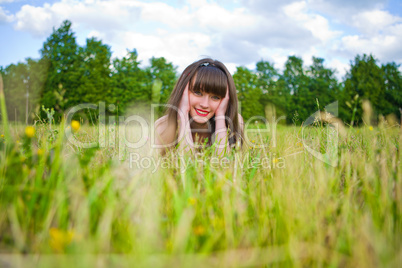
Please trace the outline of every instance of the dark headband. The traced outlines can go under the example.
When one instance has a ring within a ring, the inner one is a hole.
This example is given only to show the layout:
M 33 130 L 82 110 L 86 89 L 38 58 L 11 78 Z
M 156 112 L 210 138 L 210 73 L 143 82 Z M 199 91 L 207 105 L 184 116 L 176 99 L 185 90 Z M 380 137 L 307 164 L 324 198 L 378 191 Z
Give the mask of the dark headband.
M 215 64 L 207 62 L 203 62 L 205 63 L 202 63 L 198 66 L 202 67 L 205 66 L 209 66 L 216 67 Z

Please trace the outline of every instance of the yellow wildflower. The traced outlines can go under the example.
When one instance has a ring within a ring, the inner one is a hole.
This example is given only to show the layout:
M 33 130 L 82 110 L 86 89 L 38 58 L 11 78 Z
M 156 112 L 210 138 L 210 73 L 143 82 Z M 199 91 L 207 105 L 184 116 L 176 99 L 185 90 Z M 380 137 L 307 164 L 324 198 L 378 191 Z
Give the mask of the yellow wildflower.
M 2 138 L 4 138 L 4 135 L 2 133 L 0 136 Z
M 195 226 L 194 231 L 195 235 L 200 236 L 204 234 L 205 232 L 205 228 L 202 226 L 200 225 L 196 227 Z
M 297 146 L 302 147 L 303 145 L 303 143 L 302 142 L 298 142 L 297 145 Z
M 166 249 L 171 250 L 173 246 L 173 244 L 171 240 L 167 240 L 165 243 Z
M 212 223 L 213 223 L 214 227 L 218 229 L 222 228 L 224 227 L 224 223 L 223 219 L 217 218 L 215 218 Z
M 372 131 L 373 131 L 373 127 L 371 126 L 369 126 L 369 130 Z
M 74 131 L 78 131 L 80 128 L 80 123 L 78 121 L 74 120 L 73 119 L 71 123 L 71 127 Z
M 41 156 L 42 154 L 43 156 L 44 150 L 39 148 L 37 151 L 37 155 Z
M 28 138 L 30 138 L 34 137 L 35 133 L 35 128 L 32 126 L 27 126 L 25 129 L 25 133 Z
M 255 143 L 255 140 L 253 140 L 250 142 Z
M 75 235 L 74 236 L 74 231 L 66 231 L 55 228 L 51 228 L 49 231 L 50 236 L 50 240 L 49 242 L 51 247 L 57 252 L 63 252 L 66 246 L 68 246 L 72 242 Z
M 189 204 L 194 205 L 195 205 L 197 201 L 196 198 L 192 197 L 188 199 Z
M 280 161 L 276 158 L 273 158 L 272 162 L 273 160 L 273 163 L 278 163 Z

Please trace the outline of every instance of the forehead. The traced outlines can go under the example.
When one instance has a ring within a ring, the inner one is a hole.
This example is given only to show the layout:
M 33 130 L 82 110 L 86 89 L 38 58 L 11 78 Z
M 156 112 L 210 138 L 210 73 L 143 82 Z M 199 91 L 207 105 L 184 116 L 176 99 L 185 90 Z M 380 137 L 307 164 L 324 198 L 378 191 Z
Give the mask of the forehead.
M 202 66 L 194 76 L 191 81 L 191 86 L 192 90 L 197 90 L 221 96 L 225 95 L 228 84 L 228 80 L 226 74 L 220 69 L 216 67 L 208 66 Z

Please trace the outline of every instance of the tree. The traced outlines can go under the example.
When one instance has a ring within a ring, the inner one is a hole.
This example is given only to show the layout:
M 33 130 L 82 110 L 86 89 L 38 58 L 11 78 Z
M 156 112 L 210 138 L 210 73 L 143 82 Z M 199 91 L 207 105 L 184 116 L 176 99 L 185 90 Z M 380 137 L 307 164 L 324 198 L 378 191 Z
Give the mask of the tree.
M 53 32 L 44 44 L 40 52 L 42 57 L 48 63 L 47 77 L 43 91 L 41 103 L 46 107 L 59 107 L 58 111 L 60 116 L 62 111 L 67 108 L 64 104 L 73 105 L 80 103 L 79 95 L 77 91 L 81 75 L 79 71 L 80 60 L 76 40 L 71 28 L 71 22 L 66 19 L 57 30 L 53 29 Z M 59 99 L 57 97 L 57 91 L 61 88 L 65 90 L 65 95 L 62 97 L 67 99 L 69 101 L 60 103 Z
M 134 104 L 135 102 L 150 103 L 151 95 L 151 87 L 147 87 L 146 74 L 143 70 L 139 68 L 139 64 L 137 51 L 134 49 L 133 51 L 129 52 L 127 56 L 121 59 L 115 59 L 113 62 L 112 89 L 113 87 L 112 96 L 112 101 L 118 105 L 119 112 L 123 113 L 126 111 L 126 107 L 130 104 Z
M 159 93 L 160 94 L 159 103 L 166 104 L 168 100 L 175 85 L 177 78 L 176 67 L 174 67 L 172 63 L 167 62 L 164 57 L 157 58 L 153 57 L 150 60 L 150 66 L 145 69 L 146 75 L 147 84 L 147 88 L 152 88 L 154 82 L 159 79 L 162 86 Z M 158 110 L 159 113 L 163 113 L 165 110 L 165 108 L 161 106 Z
M 384 77 L 385 89 L 385 101 L 390 104 L 382 109 L 382 113 L 385 115 L 393 113 L 400 118 L 401 114 L 399 109 L 402 109 L 402 78 L 401 73 L 398 69 L 400 65 L 395 64 L 397 63 L 391 62 L 393 63 L 387 63 L 386 65 L 382 65 L 381 69 L 382 69 Z
M 369 100 L 374 109 L 378 113 L 386 112 L 387 108 L 391 105 L 385 97 L 385 93 L 386 89 L 385 84 L 385 77 L 384 72 L 377 64 L 377 60 L 371 55 L 364 54 L 363 56 L 357 55 L 351 65 L 351 69 L 346 75 L 344 94 L 345 100 L 352 100 L 357 99 L 362 100 L 366 99 Z M 356 109 L 355 118 L 362 118 L 363 112 L 360 102 L 356 104 Z M 346 119 L 347 121 L 352 120 L 353 115 L 351 111 Z M 349 103 L 348 101 L 349 106 L 354 106 Z
M 307 76 L 303 67 L 303 61 L 301 58 L 294 56 L 289 56 L 285 64 L 285 69 L 283 74 L 280 79 L 282 80 L 280 83 L 282 87 L 286 87 L 285 91 L 290 93 L 291 97 L 287 104 L 287 120 L 289 123 L 293 115 L 297 113 L 301 120 L 302 121 L 306 120 L 315 109 L 316 105 L 316 100 L 314 95 L 308 88 L 310 80 L 308 76 Z
M 111 84 L 111 54 L 110 47 L 95 39 L 96 38 L 86 39 L 86 45 L 84 48 L 80 48 L 80 56 L 83 60 L 80 66 L 80 71 L 81 75 L 80 79 L 80 83 L 77 90 L 78 96 L 81 102 L 93 103 L 97 103 L 100 101 L 110 102 L 112 93 Z
M 28 68 L 27 64 L 23 63 L 19 63 L 16 65 L 12 64 L 8 66 L 4 69 L 4 74 L 3 78 L 4 84 L 4 92 L 6 101 L 7 111 L 8 116 L 10 120 L 20 121 L 25 122 L 25 108 L 26 108 L 24 95 L 26 95 L 27 89 Z
M 249 119 L 254 116 L 260 116 L 265 118 L 264 107 L 260 102 L 262 94 L 261 88 L 257 86 L 257 82 L 258 78 L 256 74 L 244 67 L 238 67 L 233 77 L 238 93 L 238 98 L 241 105 L 241 113 L 245 121 Z
M 335 76 L 335 70 L 325 68 L 324 64 L 324 59 L 320 58 L 312 57 L 313 62 L 312 64 L 307 72 L 309 79 L 308 86 L 310 94 L 318 100 L 320 105 L 320 109 L 331 103 L 335 101 L 339 98 L 339 84 Z M 308 112 L 312 113 L 317 110 L 315 109 Z M 315 98 L 311 101 L 315 102 Z
M 278 82 L 280 77 L 279 73 L 270 62 L 265 61 L 261 60 L 256 65 L 257 69 L 256 74 L 258 78 L 257 83 L 258 87 L 262 90 L 262 95 L 260 100 L 261 104 L 265 109 L 265 114 L 269 117 L 268 113 L 271 113 L 271 116 L 275 116 L 278 117 L 286 114 L 287 102 L 289 101 L 290 97 L 289 91 Z M 266 119 L 271 120 L 271 117 Z
M 46 62 L 42 60 L 35 60 L 28 58 L 25 63 L 19 63 L 16 65 L 12 64 L 1 70 L 2 71 L 8 116 L 10 120 L 14 120 L 22 122 L 31 122 L 35 116 L 35 113 L 39 113 L 40 93 L 42 92 L 44 83 L 46 78 L 46 68 L 47 70 Z

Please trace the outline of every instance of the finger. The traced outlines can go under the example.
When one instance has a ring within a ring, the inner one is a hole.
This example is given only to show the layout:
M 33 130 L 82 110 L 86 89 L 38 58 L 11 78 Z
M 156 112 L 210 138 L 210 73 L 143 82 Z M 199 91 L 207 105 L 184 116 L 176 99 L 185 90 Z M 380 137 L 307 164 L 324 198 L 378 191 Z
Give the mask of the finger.
M 229 87 L 227 87 L 225 98 L 229 99 Z
M 189 84 L 187 84 L 185 88 L 184 93 L 185 94 L 189 95 Z
M 189 103 L 189 99 L 190 95 L 189 90 L 189 83 L 187 83 L 183 93 L 183 97 L 187 98 L 186 99 L 186 105 L 190 104 Z

